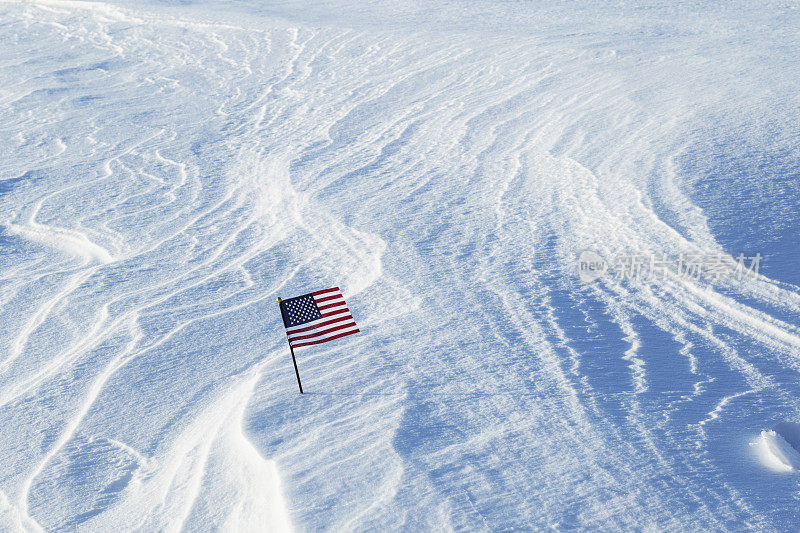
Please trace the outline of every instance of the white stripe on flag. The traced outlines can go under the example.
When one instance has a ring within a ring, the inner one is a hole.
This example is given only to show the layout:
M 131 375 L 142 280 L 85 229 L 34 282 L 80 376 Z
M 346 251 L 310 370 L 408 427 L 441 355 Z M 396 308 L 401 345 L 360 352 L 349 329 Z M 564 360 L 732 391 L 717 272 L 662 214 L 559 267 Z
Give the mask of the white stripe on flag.
M 293 347 L 301 346 L 307 343 L 314 344 L 332 337 L 342 336 L 358 332 L 357 326 L 353 323 L 352 327 L 349 327 L 345 329 L 333 331 L 326 334 L 307 339 L 293 340 L 290 339 L 290 345 Z
M 332 321 L 341 322 L 346 319 L 353 320 L 353 319 L 349 312 L 326 317 L 302 324 L 294 327 L 286 328 L 287 336 L 299 330 L 306 330 L 310 333 L 321 324 Z M 306 329 L 311 328 L 313 329 Z
M 346 320 L 319 327 L 308 331 L 293 333 L 295 334 L 289 333 L 288 336 L 290 340 L 310 340 L 314 337 L 332 332 L 343 330 L 351 326 L 356 326 L 354 321 L 351 317 Z

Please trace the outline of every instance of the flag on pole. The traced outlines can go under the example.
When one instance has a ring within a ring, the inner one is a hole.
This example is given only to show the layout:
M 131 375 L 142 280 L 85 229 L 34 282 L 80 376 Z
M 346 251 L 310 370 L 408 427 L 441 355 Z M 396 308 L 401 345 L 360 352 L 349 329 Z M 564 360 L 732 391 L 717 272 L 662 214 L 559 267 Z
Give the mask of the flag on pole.
M 355 322 L 338 287 L 318 291 L 292 298 L 280 300 L 280 308 L 290 347 L 294 348 L 304 346 L 318 344 L 359 332 Z

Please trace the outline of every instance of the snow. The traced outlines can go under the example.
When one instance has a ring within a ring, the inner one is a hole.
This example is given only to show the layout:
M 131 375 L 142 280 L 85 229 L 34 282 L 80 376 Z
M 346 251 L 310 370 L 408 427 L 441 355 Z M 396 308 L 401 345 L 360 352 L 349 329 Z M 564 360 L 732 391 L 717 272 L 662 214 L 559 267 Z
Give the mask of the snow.
M 800 466 L 800 456 L 796 450 L 780 435 L 773 430 L 763 430 L 758 438 L 751 443 L 761 461 L 770 468 L 780 472 L 795 472 Z
M 786 530 L 796 525 L 800 438 L 800 257 L 794 245 L 800 237 L 800 129 L 796 57 L 800 13 L 793 2 L 677 3 L 376 2 L 216 1 L 163 2 L 38 0 L 0 5 L 0 318 L 0 529 L 25 531 L 487 530 L 533 529 Z M 608 271 L 584 283 L 576 271 L 579 257 L 608 258 L 623 254 L 756 254 L 766 257 L 758 279 L 711 283 L 668 276 L 643 283 L 615 279 Z M 339 285 L 362 333 L 296 352 L 306 395 L 299 394 L 275 298 Z

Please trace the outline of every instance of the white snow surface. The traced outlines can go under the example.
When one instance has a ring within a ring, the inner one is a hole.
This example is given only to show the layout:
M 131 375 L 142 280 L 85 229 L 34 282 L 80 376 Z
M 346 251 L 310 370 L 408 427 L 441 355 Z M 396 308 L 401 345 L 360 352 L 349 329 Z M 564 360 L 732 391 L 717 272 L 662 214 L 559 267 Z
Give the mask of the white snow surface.
M 770 468 L 780 472 L 796 472 L 800 467 L 800 456 L 796 450 L 780 435 L 774 430 L 764 430 L 757 439 L 751 442 L 756 454 L 763 463 Z
M 797 451 L 770 427 L 800 422 L 800 289 L 792 276 L 713 284 L 669 277 L 635 285 L 609 277 L 583 285 L 575 272 L 578 253 L 765 253 L 767 248 L 736 249 L 720 229 L 727 223 L 778 239 L 800 202 L 797 180 L 762 182 L 760 191 L 789 201 L 764 210 L 722 172 L 714 188 L 732 212 L 702 202 L 700 170 L 687 170 L 686 160 L 713 170 L 720 145 L 736 160 L 766 151 L 797 166 L 799 9 L 796 2 L 559 3 L 553 2 L 165 2 L 38 0 L 0 3 L 0 505 L 2 531 L 565 530 L 791 530 L 800 519 Z M 298 392 L 275 299 L 333 286 L 341 287 L 362 333 L 296 352 L 307 395 Z M 752 454 L 749 441 L 784 467 L 782 476 Z M 746 178 L 766 181 L 762 164 Z

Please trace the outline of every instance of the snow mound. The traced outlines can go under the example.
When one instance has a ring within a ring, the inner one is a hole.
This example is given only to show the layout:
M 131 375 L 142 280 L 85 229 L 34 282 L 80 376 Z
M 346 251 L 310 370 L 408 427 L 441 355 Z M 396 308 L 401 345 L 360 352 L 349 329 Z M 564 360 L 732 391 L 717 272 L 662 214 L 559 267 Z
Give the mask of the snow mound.
M 758 438 L 749 444 L 754 450 L 761 463 L 773 470 L 783 472 L 794 472 L 800 470 L 800 453 L 787 442 L 785 438 L 774 430 L 763 430 Z

